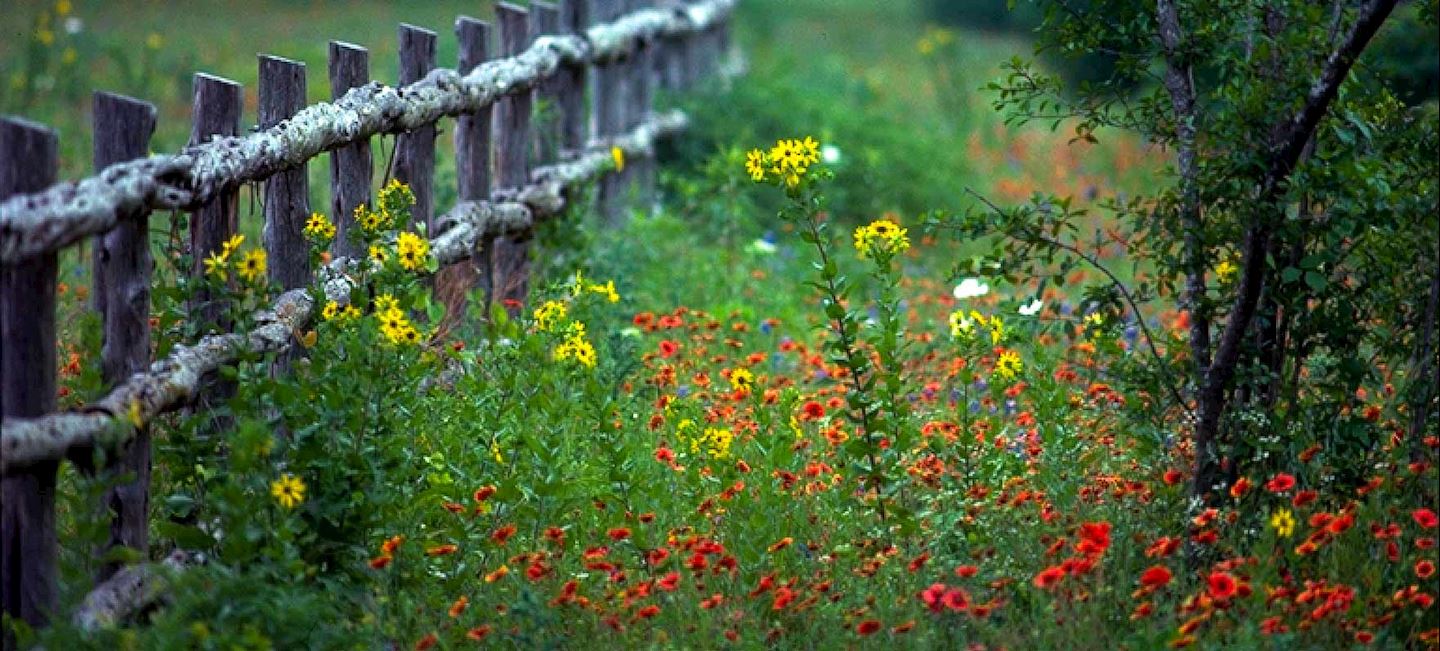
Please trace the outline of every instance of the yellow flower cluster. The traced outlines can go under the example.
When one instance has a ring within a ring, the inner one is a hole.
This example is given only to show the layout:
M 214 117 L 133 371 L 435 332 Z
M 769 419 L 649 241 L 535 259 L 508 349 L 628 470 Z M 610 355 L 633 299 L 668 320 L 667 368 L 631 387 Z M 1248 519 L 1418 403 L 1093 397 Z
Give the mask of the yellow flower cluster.
M 998 376 L 1005 379 L 1013 379 L 1019 374 L 1022 369 L 1022 362 L 1018 354 L 1013 351 L 1006 351 L 1000 355 L 995 364 L 994 372 Z
M 757 149 L 748 151 L 745 164 L 747 172 L 754 182 L 764 182 L 768 180 L 781 180 L 788 187 L 796 187 L 808 172 L 810 167 L 820 161 L 820 144 L 811 137 L 807 136 L 803 140 L 795 139 L 780 139 L 768 152 Z
M 561 324 L 568 314 L 568 308 L 564 302 L 555 300 L 548 300 L 532 312 L 538 330 L 545 333 L 551 331 Z
M 677 438 L 682 442 L 688 443 L 691 454 L 699 454 L 703 452 L 713 459 L 723 459 L 730 456 L 734 435 L 728 428 L 706 428 L 699 434 L 694 433 L 697 428 L 693 420 L 687 418 L 682 420 L 677 424 L 676 433 Z
M 878 253 L 893 254 L 903 252 L 911 246 L 907 235 L 908 231 L 888 219 L 881 219 L 864 226 L 858 227 L 854 233 L 854 246 L 862 258 Z
M 326 321 L 334 321 L 341 322 L 352 321 L 360 316 L 360 310 L 353 305 L 347 305 L 342 308 L 336 301 L 329 301 L 322 309 L 321 316 Z
M 374 303 L 375 313 L 380 325 L 381 331 L 391 344 L 418 344 L 420 340 L 420 334 L 407 317 L 396 299 L 386 293 L 376 297 Z
M 209 254 L 203 261 L 206 276 L 222 282 L 228 279 L 232 258 L 244 241 L 245 235 L 236 234 L 223 243 L 220 251 Z M 267 270 L 267 259 L 265 251 L 260 249 L 253 249 L 240 256 L 236 266 L 236 273 L 247 282 L 253 282 L 264 276 Z
M 951 336 L 957 339 L 970 340 L 976 335 L 976 326 L 988 328 L 991 336 L 991 344 L 998 344 L 1004 339 L 1005 327 L 1002 319 L 998 316 L 986 317 L 977 311 L 971 310 L 967 315 L 962 309 L 951 313 L 949 320 Z
M 430 249 L 428 242 L 425 238 L 408 231 L 397 234 L 397 256 L 402 267 L 413 272 L 417 272 L 426 268 Z
M 568 327 L 568 331 L 562 343 L 557 346 L 553 352 L 553 358 L 557 361 L 574 361 L 587 368 L 595 368 L 597 360 L 596 350 L 586 337 L 584 324 L 580 322 L 572 322 Z
M 303 234 L 308 238 L 318 243 L 323 244 L 327 243 L 334 238 L 337 232 L 335 225 L 322 213 L 315 212 L 308 218 L 303 230 Z
M 582 270 L 577 270 L 570 286 L 571 295 L 577 297 L 586 292 L 596 293 L 604 296 L 609 303 L 617 303 L 620 299 L 612 279 L 604 284 L 586 282 Z

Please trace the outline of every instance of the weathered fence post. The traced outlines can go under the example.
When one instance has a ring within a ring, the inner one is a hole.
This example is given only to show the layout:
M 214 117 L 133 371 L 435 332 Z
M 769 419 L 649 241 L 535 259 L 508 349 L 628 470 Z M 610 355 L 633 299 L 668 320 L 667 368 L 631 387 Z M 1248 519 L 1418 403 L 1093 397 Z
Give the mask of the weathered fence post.
M 365 253 L 349 237 L 355 227 L 355 211 L 358 206 L 371 204 L 373 161 L 370 140 L 366 138 L 336 149 L 330 153 L 331 185 L 331 210 L 338 232 L 330 250 L 337 256 L 356 258 Z M 339 41 L 331 41 L 329 45 L 329 72 L 332 100 L 339 100 L 349 89 L 369 83 L 368 51 L 362 47 Z
M 491 187 L 492 109 L 488 106 L 474 113 L 458 117 L 454 137 L 458 194 L 458 201 L 484 200 L 489 198 Z M 483 303 L 488 318 L 488 306 L 491 295 L 491 239 L 482 240 L 472 258 L 441 270 L 436 280 L 436 292 L 440 301 L 446 306 L 446 323 L 457 324 L 462 320 L 467 304 L 467 293 L 479 283 L 484 293 Z M 490 24 L 462 15 L 454 25 L 459 47 L 458 73 L 465 74 L 489 58 Z
M 394 178 L 409 185 L 415 197 L 412 217 L 414 224 L 429 224 L 433 211 L 433 177 L 434 173 L 436 128 L 433 123 L 398 136 Z M 404 86 L 422 79 L 435 67 L 437 38 L 434 31 L 403 23 L 399 28 L 400 54 L 400 85 Z
M 241 85 L 230 80 L 198 72 L 194 77 L 191 144 L 201 144 L 217 136 L 238 136 L 243 103 L 243 90 Z M 223 244 L 238 231 L 238 187 L 229 187 L 219 190 L 211 201 L 192 213 L 190 226 L 191 234 L 192 275 L 199 278 L 205 274 L 204 258 L 222 250 Z M 226 305 L 208 291 L 198 291 L 192 299 L 189 314 L 199 322 L 201 331 L 212 328 L 227 332 L 233 324 L 225 317 Z M 212 373 L 198 393 L 197 408 L 204 410 L 224 402 L 236 392 L 234 383 L 221 380 Z M 226 416 L 213 417 L 204 430 L 208 432 L 222 431 L 228 428 L 231 420 Z
M 596 64 L 594 71 L 594 137 L 598 142 L 622 133 L 625 125 L 625 75 L 622 63 L 614 61 L 607 61 Z M 611 174 L 603 177 L 598 184 L 597 202 L 603 221 L 608 224 L 615 224 L 620 221 L 622 214 L 621 196 L 623 187 L 620 174 Z M 621 14 L 624 0 L 590 0 L 590 16 L 595 23 L 605 23 L 613 20 Z
M 230 80 L 198 72 L 194 77 L 191 145 L 202 144 L 217 136 L 234 136 L 238 134 L 243 100 L 242 86 Z M 238 230 L 238 188 L 231 187 L 219 191 L 211 201 L 194 212 L 190 226 L 191 235 L 192 275 L 203 276 L 205 271 L 204 259 L 209 255 L 220 251 L 225 241 Z M 222 331 L 228 330 L 230 323 L 222 318 L 224 307 L 208 292 L 201 291 L 192 300 L 191 315 L 196 317 L 202 328 L 216 328 Z
M 557 104 L 557 81 L 554 77 L 539 84 L 535 93 L 537 104 L 544 107 L 540 122 L 534 129 L 534 148 L 530 162 L 532 166 L 539 166 L 554 162 L 558 155 L 562 124 Z M 531 41 L 543 35 L 554 35 L 560 32 L 560 10 L 554 3 L 533 0 L 529 6 L 531 21 Z
M 36 417 L 56 409 L 56 370 L 55 305 L 57 254 L 52 251 L 0 269 L 0 417 Z M 55 490 L 58 461 L 40 463 L 0 478 L 0 590 L 3 612 L 36 627 L 45 624 L 55 608 L 57 589 L 57 535 L 55 525 Z M 56 181 L 58 166 L 58 137 L 52 129 L 17 118 L 0 117 L 0 199 L 45 189 Z M 11 646 L 7 636 L 3 645 Z
M 494 116 L 495 142 L 497 146 L 495 178 L 496 185 L 501 188 L 521 188 L 528 182 L 529 156 L 531 145 L 531 114 L 533 106 L 532 91 L 527 91 L 511 95 L 497 102 Z M 529 250 L 533 232 L 527 229 L 521 233 L 495 238 L 492 256 L 492 282 L 495 294 L 513 315 L 519 313 L 516 304 L 528 296 Z M 528 11 L 505 1 L 495 6 L 502 56 L 519 55 L 531 43 Z
M 307 168 L 303 165 L 276 173 L 265 181 L 264 221 L 263 238 L 268 260 L 269 281 L 285 290 L 308 285 L 311 279 L 309 247 L 304 235 L 304 227 L 310 213 Z M 291 117 L 305 106 L 306 94 L 305 64 L 273 56 L 261 56 L 259 60 L 259 128 L 267 129 Z
M 634 129 L 649 118 L 652 110 L 655 88 L 654 73 L 655 41 L 641 42 L 628 65 L 629 90 L 626 131 Z M 635 188 L 634 197 L 638 208 L 648 213 L 654 200 L 655 164 L 652 158 L 642 158 L 635 161 L 634 166 L 626 165 L 626 172 L 631 174 L 629 186 Z M 653 6 L 653 0 L 629 0 L 631 11 L 647 9 Z
M 101 361 L 103 383 L 111 387 L 148 367 L 150 352 L 150 288 L 153 266 L 150 249 L 148 209 L 135 214 L 123 216 L 112 230 L 96 238 L 93 273 L 94 291 L 105 296 L 97 298 L 103 323 Z M 102 499 L 102 514 L 111 520 L 110 535 L 101 556 L 110 548 L 124 546 L 144 554 L 148 546 L 148 511 L 151 468 L 151 442 L 148 428 L 141 428 L 107 471 L 116 476 L 135 475 L 108 489 Z M 93 163 L 97 173 L 110 165 L 144 157 L 156 126 L 157 108 L 146 102 L 105 92 L 96 92 L 93 97 Z M 122 566 L 116 562 L 106 562 L 98 569 L 97 584 L 110 577 Z
M 586 65 L 568 65 L 557 72 L 556 81 L 557 104 L 561 114 L 561 150 L 565 153 L 579 152 L 585 147 L 589 132 L 590 113 L 585 103 L 588 72 Z M 561 31 L 566 34 L 580 34 L 590 23 L 590 0 L 563 0 L 561 20 Z

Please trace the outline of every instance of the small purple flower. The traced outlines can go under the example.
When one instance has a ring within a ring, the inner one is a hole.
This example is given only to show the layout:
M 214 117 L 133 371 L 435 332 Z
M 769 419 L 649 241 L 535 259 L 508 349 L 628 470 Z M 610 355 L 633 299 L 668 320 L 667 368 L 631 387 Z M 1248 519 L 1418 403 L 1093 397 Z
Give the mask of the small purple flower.
M 688 385 L 679 385 L 676 390 L 676 395 L 680 398 L 684 398 L 688 396 L 690 391 Z

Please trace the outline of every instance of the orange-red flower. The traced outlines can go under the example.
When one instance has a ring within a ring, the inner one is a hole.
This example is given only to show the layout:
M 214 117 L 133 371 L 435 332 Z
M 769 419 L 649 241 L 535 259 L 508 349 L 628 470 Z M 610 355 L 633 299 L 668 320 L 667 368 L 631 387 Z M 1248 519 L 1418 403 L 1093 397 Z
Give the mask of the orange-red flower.
M 1285 492 L 1291 489 L 1297 484 L 1294 476 L 1287 473 L 1278 473 L 1265 483 L 1265 487 L 1267 491 L 1278 494 Z
M 507 524 L 495 530 L 491 535 L 491 539 L 498 544 L 503 545 L 516 533 L 517 529 L 516 525 L 512 524 Z
M 416 642 L 413 648 L 417 651 L 425 651 L 434 647 L 438 642 L 438 634 L 431 632 Z
M 878 631 L 882 627 L 881 622 L 872 619 L 860 622 L 856 627 L 856 632 L 862 636 L 868 636 Z
M 452 554 L 458 551 L 458 546 L 454 544 L 443 544 L 431 547 L 430 547 L 425 550 L 425 555 L 433 557 L 448 555 Z
M 1140 578 L 1141 585 L 1152 589 L 1156 589 L 1168 585 L 1172 578 L 1172 573 L 1165 565 L 1156 565 L 1149 568 L 1143 572 Z
M 1435 528 L 1440 525 L 1440 517 L 1432 510 L 1428 508 L 1420 508 L 1412 511 L 1412 517 L 1417 524 L 1423 528 Z
M 1066 573 L 1065 569 L 1059 566 L 1052 566 L 1043 570 L 1035 576 L 1032 582 L 1037 587 L 1043 589 L 1048 589 L 1059 583 L 1065 577 Z
M 1427 579 L 1434 575 L 1436 571 L 1436 567 L 1433 561 L 1427 560 L 1419 560 L 1414 566 L 1414 571 L 1417 576 L 1422 579 Z
M 1207 579 L 1208 589 L 1209 595 L 1214 599 L 1221 601 L 1227 600 L 1236 594 L 1238 587 L 1238 583 L 1232 575 L 1226 572 L 1212 572 Z

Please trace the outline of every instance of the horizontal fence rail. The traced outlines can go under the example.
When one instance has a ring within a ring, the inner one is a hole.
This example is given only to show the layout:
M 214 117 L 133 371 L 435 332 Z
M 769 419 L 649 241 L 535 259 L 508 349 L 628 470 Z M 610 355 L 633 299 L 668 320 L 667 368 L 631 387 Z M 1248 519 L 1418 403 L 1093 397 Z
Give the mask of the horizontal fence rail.
M 456 69 L 435 67 L 437 32 L 406 24 L 399 28 L 401 79 L 394 87 L 369 79 L 369 52 L 358 44 L 329 42 L 330 101 L 303 107 L 307 80 L 305 64 L 269 54 L 259 56 L 259 125 L 251 132 L 242 131 L 243 87 L 213 75 L 195 74 L 190 146 L 175 154 L 145 155 L 158 113 L 151 103 L 98 91 L 94 98 L 95 176 L 56 184 L 58 136 L 44 125 L 0 115 L 0 434 L 0 593 L 4 614 L 38 627 L 57 615 L 55 487 L 60 462 L 125 480 L 106 490 L 98 515 L 112 518 L 110 539 L 96 554 L 124 545 L 154 559 L 148 551 L 150 426 L 163 413 L 221 400 L 236 387 L 215 379 L 219 369 L 252 355 L 274 354 L 273 372 L 282 374 L 298 353 L 297 336 L 316 320 L 324 301 L 346 305 L 361 273 L 375 264 L 345 238 L 356 207 L 373 202 L 371 137 L 396 135 L 395 160 L 385 173 L 411 185 L 417 199 L 412 227 L 423 226 L 439 268 L 429 281 L 448 314 L 463 314 L 468 289 L 480 289 L 487 302 L 526 297 L 532 229 L 587 197 L 578 187 L 594 183 L 602 222 L 617 221 L 621 189 L 645 202 L 653 185 L 655 144 L 688 128 L 682 111 L 654 112 L 655 89 L 684 90 L 704 77 L 739 75 L 740 59 L 729 52 L 728 22 L 737 0 L 569 0 L 496 5 L 496 25 L 461 16 L 454 25 L 461 52 Z M 281 293 L 239 332 L 221 320 L 221 307 L 199 295 L 188 306 L 207 334 L 192 343 L 176 343 L 163 359 L 151 361 L 149 213 L 163 209 L 190 211 L 188 248 L 201 275 L 200 259 L 239 229 L 238 189 L 244 183 L 264 183 L 263 244 L 270 261 L 269 281 Z M 55 307 L 58 252 L 93 237 L 93 308 L 101 315 L 103 397 L 83 407 L 56 412 Z M 204 560 L 186 549 L 172 549 L 162 559 L 127 565 L 103 563 L 92 589 L 68 619 L 86 630 L 118 624 L 164 597 L 168 574 Z M 455 117 L 457 203 L 443 211 L 433 205 L 437 122 Z M 339 231 L 322 266 L 313 271 L 300 227 L 310 210 L 329 212 Z M 330 202 L 311 207 L 306 163 L 329 152 Z M 530 123 L 536 97 L 559 110 L 555 124 Z
M 603 64 L 624 57 L 645 42 L 664 37 L 681 37 L 706 31 L 727 18 L 737 0 L 709 0 L 700 4 L 643 10 L 607 24 L 591 27 L 582 35 L 542 36 L 518 56 L 485 62 L 464 76 L 453 69 L 435 69 L 418 82 L 398 88 L 374 82 L 352 89 L 336 102 L 311 105 L 285 121 L 250 135 L 217 138 L 174 155 L 160 155 L 107 167 L 101 174 L 79 181 L 60 184 L 41 193 L 17 195 L 0 203 L 0 263 L 14 263 L 39 254 L 57 250 L 108 230 L 123 216 L 144 209 L 192 209 L 212 199 L 219 190 L 247 182 L 263 180 L 279 172 L 302 165 L 318 155 L 378 134 L 409 132 L 432 124 L 442 118 L 473 113 L 503 98 L 530 90 L 565 66 Z

